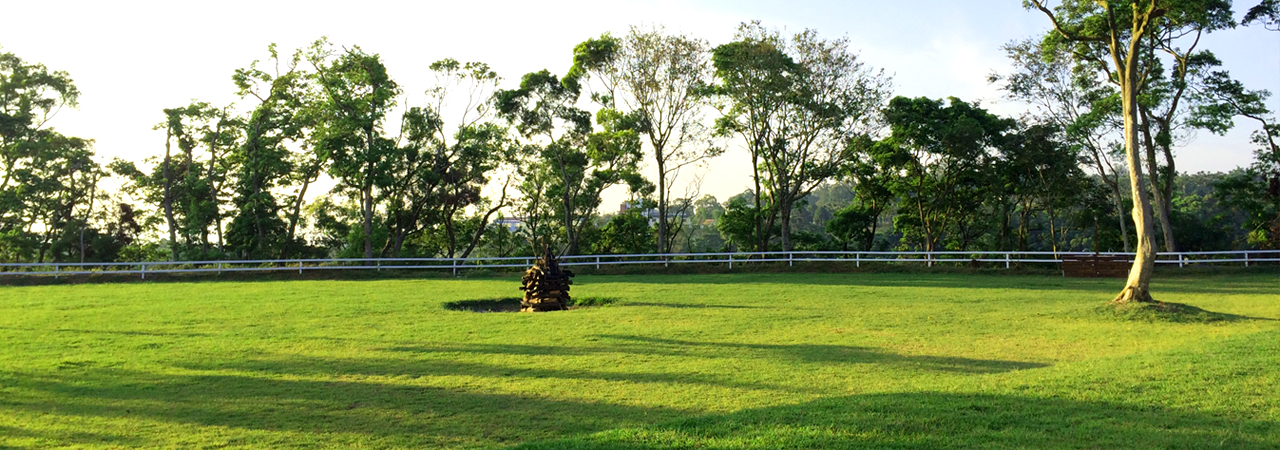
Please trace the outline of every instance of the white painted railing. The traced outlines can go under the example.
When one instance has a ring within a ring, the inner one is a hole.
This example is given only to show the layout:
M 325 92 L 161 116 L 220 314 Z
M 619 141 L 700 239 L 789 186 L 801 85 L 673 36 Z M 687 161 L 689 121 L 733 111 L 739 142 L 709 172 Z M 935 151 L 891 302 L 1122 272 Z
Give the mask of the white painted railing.
M 447 270 L 456 275 L 460 271 L 479 269 L 501 269 L 524 268 L 533 264 L 535 257 L 490 257 L 486 258 L 379 258 L 195 261 L 163 261 L 95 263 L 0 263 L 0 276 L 137 275 L 144 279 L 149 274 L 293 271 L 299 272 L 330 270 Z M 604 255 L 577 255 L 561 257 L 562 265 L 596 267 L 629 265 L 718 264 L 731 268 L 748 264 L 812 262 L 850 263 L 860 267 L 864 263 L 922 263 L 930 267 L 936 263 L 980 263 L 1008 268 L 1015 264 L 1053 264 L 1062 262 L 1063 257 L 1092 255 L 1088 253 L 1064 252 L 980 252 L 941 251 L 935 252 L 817 251 L 794 251 L 787 252 L 697 253 Z M 1227 251 L 1160 253 L 1157 260 L 1159 264 L 1177 264 L 1181 267 L 1203 264 L 1242 264 L 1247 267 L 1254 264 L 1280 262 L 1280 250 L 1252 250 L 1248 251 Z M 1109 253 L 1099 255 L 1133 258 L 1133 253 Z

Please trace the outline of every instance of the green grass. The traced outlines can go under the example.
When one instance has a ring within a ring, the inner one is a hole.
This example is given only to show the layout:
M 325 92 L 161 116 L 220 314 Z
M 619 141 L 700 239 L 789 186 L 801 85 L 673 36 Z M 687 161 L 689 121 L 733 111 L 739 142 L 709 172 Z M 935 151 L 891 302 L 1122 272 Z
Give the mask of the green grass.
M 172 448 L 525 448 L 529 449 L 790 448 L 1280 448 L 1280 278 L 1271 273 L 1160 277 L 1152 289 L 1160 300 L 1201 307 L 1207 316 L 1182 322 L 1149 312 L 1098 312 L 1119 288 L 1119 281 L 955 274 L 719 274 L 715 275 L 579 276 L 573 294 L 598 306 L 543 314 L 479 313 L 445 308 L 519 296 L 516 279 L 154 283 L 0 287 L 0 448 Z

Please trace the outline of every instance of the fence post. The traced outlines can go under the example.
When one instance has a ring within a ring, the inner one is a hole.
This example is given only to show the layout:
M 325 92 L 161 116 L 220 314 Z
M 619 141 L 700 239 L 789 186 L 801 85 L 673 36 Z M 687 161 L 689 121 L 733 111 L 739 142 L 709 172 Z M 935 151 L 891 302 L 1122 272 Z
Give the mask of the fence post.
M 222 271 L 222 266 L 223 266 L 222 262 L 218 262 L 217 265 L 218 275 L 221 275 Z
M 729 254 L 728 256 L 729 268 L 732 269 L 733 267 L 733 254 Z
M 1010 261 L 1011 257 L 1010 253 L 1006 253 L 1005 256 L 1006 269 L 1009 269 L 1010 267 Z
M 55 279 L 58 279 L 59 277 L 60 266 L 55 263 L 54 266 L 54 271 Z
M 381 262 L 380 260 L 376 260 L 375 263 L 376 267 L 376 271 L 379 271 L 380 273 L 381 267 Z
M 932 252 L 926 252 L 927 267 L 932 267 L 932 261 L 933 263 L 932 255 L 933 257 Z
M 600 256 L 597 256 L 596 259 L 596 269 L 599 270 L 601 265 L 600 264 L 601 260 Z
M 792 266 L 793 266 L 793 262 L 794 254 L 792 253 L 788 253 L 788 257 L 789 267 Z
M 860 264 L 861 254 L 859 253 L 855 253 L 855 266 L 860 268 Z
M 146 263 L 144 262 L 145 263 L 140 263 L 141 271 L 141 279 L 145 280 L 146 272 Z
M 303 272 L 303 263 L 300 259 L 298 262 L 298 268 L 299 274 L 302 274 Z
M 1244 250 L 1245 262 L 1245 267 L 1249 267 L 1250 265 L 1249 257 L 1250 253 L 1246 250 L 1245 252 Z
M 1179 260 L 1179 267 L 1181 268 L 1185 267 L 1185 261 L 1186 263 L 1185 255 L 1181 253 L 1178 254 Z
M 457 265 L 458 267 L 458 260 L 455 258 L 452 259 L 452 264 L 453 268 L 452 269 L 454 278 L 455 277 L 457 277 L 458 270 Z

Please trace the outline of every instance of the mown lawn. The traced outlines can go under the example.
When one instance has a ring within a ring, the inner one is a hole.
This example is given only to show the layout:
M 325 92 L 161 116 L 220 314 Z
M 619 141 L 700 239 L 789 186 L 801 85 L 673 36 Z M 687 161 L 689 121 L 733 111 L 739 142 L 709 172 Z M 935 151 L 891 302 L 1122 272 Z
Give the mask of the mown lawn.
M 542 314 L 446 311 L 444 303 L 518 296 L 514 279 L 159 283 L 0 288 L 0 448 L 224 448 L 537 448 L 648 449 L 671 448 L 1177 448 L 1280 449 L 1280 278 L 1273 274 L 1161 277 L 1154 288 L 1158 298 L 1237 316 L 1232 320 L 1201 324 L 1120 320 L 1095 311 L 1118 290 L 1119 281 L 1032 276 L 881 274 L 751 274 L 747 275 L 582 276 L 573 292 L 579 297 L 615 301 L 605 306 Z

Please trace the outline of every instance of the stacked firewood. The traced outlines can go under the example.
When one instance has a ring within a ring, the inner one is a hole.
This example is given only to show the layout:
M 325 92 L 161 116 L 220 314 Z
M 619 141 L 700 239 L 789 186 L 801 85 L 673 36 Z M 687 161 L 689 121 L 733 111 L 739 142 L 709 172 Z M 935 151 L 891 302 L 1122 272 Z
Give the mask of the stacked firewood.
M 569 279 L 575 275 L 571 271 L 562 269 L 548 246 L 544 251 L 544 256 L 538 259 L 534 266 L 528 269 L 523 277 L 520 289 L 524 291 L 524 296 L 521 303 L 521 312 L 535 312 L 565 310 L 570 304 L 569 288 L 573 281 Z

